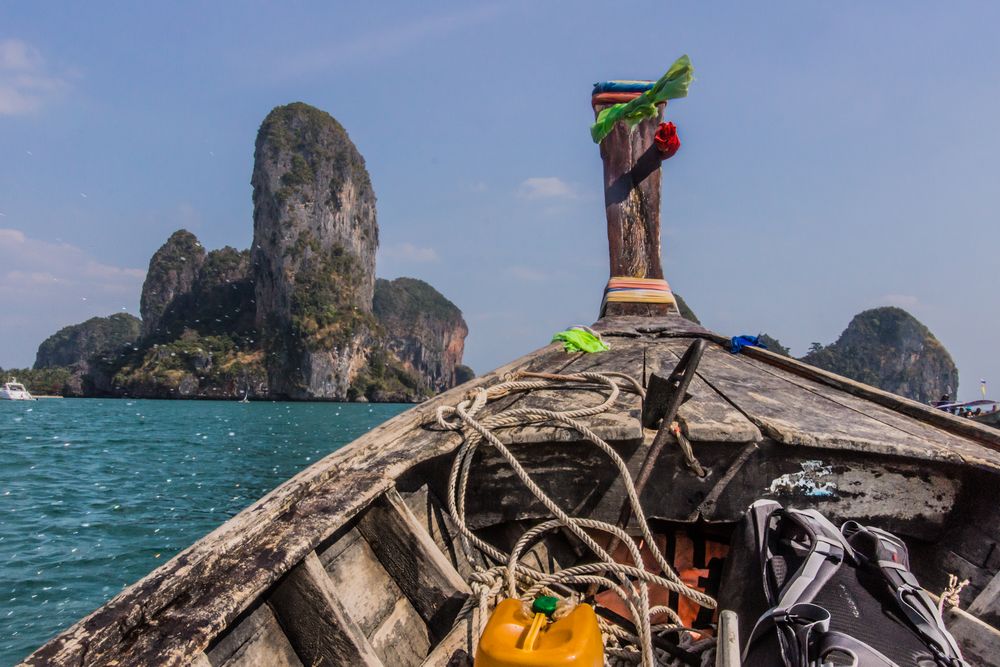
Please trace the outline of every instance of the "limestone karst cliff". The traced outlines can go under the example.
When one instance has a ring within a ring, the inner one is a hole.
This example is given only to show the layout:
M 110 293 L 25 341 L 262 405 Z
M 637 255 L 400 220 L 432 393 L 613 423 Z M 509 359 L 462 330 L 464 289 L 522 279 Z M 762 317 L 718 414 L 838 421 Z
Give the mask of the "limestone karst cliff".
M 140 298 L 140 312 L 142 320 L 142 335 L 147 336 L 155 332 L 163 313 L 178 295 L 189 292 L 200 267 L 205 258 L 205 251 L 195 236 L 186 230 L 182 229 L 173 233 L 151 258 Z
M 457 384 L 456 369 L 461 364 L 468 328 L 458 308 L 426 282 L 411 278 L 399 278 L 392 281 L 381 279 L 376 281 L 373 310 L 384 330 L 387 349 L 396 356 L 407 370 L 426 380 L 434 392 L 441 391 Z
M 176 339 L 187 329 L 195 330 L 203 335 L 224 334 L 254 337 L 256 312 L 253 281 L 250 272 L 250 250 L 240 251 L 227 246 L 207 253 L 187 291 L 178 292 L 162 312 L 153 338 L 164 341 Z
M 257 135 L 253 175 L 254 231 L 252 266 L 256 299 L 256 323 L 261 336 L 271 394 L 295 399 L 314 398 L 346 400 L 350 386 L 366 362 L 367 350 L 372 344 L 376 326 L 372 312 L 375 254 L 378 242 L 374 192 L 363 159 L 342 126 L 327 113 L 299 102 L 274 109 L 264 120 Z
M 78 324 L 64 327 L 41 343 L 38 348 L 34 365 L 35 370 L 78 364 L 87 361 L 96 356 L 119 353 L 124 346 L 131 345 L 139 339 L 141 328 L 141 320 L 127 313 L 117 313 L 106 317 L 95 317 Z
M 864 311 L 854 317 L 835 343 L 811 352 L 801 360 L 819 367 L 918 401 L 927 402 L 939 399 L 945 392 L 955 397 L 958 386 L 958 371 L 950 355 L 929 329 L 904 310 L 897 307 L 882 307 Z
M 299 102 L 274 109 L 262 123 L 257 139 L 253 175 L 254 239 L 251 251 L 228 247 L 208 252 L 189 230 L 177 230 L 153 255 L 141 296 L 142 332 L 136 319 L 134 344 L 63 369 L 68 394 L 179 398 L 275 398 L 334 400 L 416 401 L 472 377 L 472 371 L 461 364 L 467 327 L 458 308 L 427 283 L 410 278 L 380 282 L 379 299 L 375 298 L 375 253 L 378 242 L 374 192 L 363 159 L 340 124 L 326 113 Z M 39 359 L 51 359 L 56 346 L 47 340 Z M 51 340 L 64 340 L 66 329 Z

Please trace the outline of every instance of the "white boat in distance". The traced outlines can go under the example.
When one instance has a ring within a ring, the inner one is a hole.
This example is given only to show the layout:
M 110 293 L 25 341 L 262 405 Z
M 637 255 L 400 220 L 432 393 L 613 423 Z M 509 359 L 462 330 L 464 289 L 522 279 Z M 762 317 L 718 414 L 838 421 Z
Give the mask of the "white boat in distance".
M 17 382 L 15 378 L 11 378 L 8 382 L 4 383 L 0 392 L 0 400 L 36 400 L 28 391 L 23 384 Z

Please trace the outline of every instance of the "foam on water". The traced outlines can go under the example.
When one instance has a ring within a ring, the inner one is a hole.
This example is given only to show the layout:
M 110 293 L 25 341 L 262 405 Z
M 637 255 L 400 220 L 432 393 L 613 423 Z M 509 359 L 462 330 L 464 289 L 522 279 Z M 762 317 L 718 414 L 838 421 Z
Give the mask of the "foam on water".
M 68 399 L 25 403 L 0 401 L 0 652 L 0 665 L 12 665 L 57 633 L 90 612 L 292 475 L 410 406 L 406 405 Z

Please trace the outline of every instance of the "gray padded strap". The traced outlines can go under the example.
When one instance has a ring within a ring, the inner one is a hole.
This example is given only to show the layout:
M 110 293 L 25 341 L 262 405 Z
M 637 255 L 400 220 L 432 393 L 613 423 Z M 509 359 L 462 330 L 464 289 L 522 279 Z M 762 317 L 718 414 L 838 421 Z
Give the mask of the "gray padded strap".
M 852 667 L 899 667 L 896 663 L 877 650 L 865 643 L 851 636 L 835 631 L 829 631 L 822 636 L 818 645 L 818 666 L 830 664 L 828 660 L 833 657 L 833 653 L 839 653 L 853 657 Z

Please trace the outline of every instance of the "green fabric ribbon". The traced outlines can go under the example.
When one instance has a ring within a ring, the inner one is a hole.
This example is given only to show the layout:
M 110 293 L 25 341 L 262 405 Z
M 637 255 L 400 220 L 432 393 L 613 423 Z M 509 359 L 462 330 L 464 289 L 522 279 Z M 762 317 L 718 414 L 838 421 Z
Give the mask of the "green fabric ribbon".
M 556 342 L 560 341 L 564 343 L 564 351 L 569 352 L 579 352 L 594 353 L 610 350 L 609 346 L 599 337 L 583 329 L 572 328 L 571 329 L 559 332 L 554 335 L 551 342 Z
M 689 86 L 694 79 L 693 74 L 694 70 L 689 57 L 684 55 L 677 59 L 665 74 L 656 82 L 652 88 L 626 103 L 615 104 L 601 111 L 591 129 L 592 140 L 598 144 L 609 134 L 618 121 L 625 120 L 631 127 L 645 118 L 655 117 L 657 113 L 656 105 L 670 99 L 681 98 L 687 96 Z

